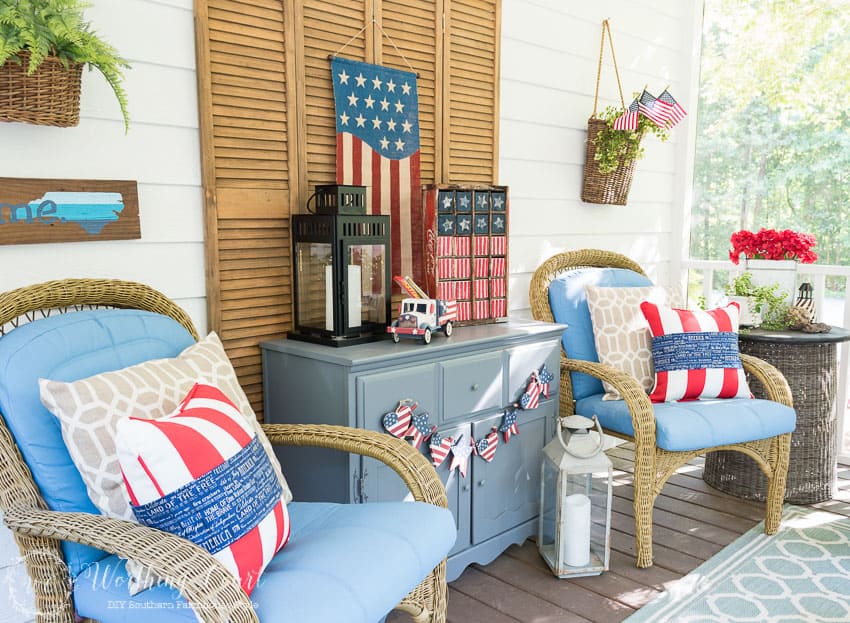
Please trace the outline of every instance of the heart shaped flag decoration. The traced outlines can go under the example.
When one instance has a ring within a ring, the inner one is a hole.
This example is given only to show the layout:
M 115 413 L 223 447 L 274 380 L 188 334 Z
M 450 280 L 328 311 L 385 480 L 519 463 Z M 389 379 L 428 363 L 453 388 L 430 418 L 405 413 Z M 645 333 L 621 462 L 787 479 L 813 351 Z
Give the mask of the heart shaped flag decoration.
M 382 421 L 385 430 L 396 437 L 401 438 L 405 436 L 410 427 L 413 410 L 408 402 L 400 402 L 395 410 L 384 414 Z
M 451 449 L 453 442 L 453 437 L 442 437 L 439 433 L 435 432 L 431 436 L 429 443 L 430 452 L 432 465 L 437 468 L 445 461 Z

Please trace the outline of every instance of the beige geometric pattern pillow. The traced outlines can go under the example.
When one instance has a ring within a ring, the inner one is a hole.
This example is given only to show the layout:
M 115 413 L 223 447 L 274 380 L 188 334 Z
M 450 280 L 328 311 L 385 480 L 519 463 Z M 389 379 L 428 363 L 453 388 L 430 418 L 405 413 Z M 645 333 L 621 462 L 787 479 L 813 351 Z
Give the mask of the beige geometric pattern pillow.
M 158 419 L 171 414 L 196 382 L 204 382 L 218 387 L 237 405 L 243 414 L 253 425 L 281 481 L 287 503 L 292 497 L 271 445 L 263 432 L 217 335 L 211 332 L 207 337 L 186 349 L 175 358 L 151 360 L 126 368 L 97 375 L 69 383 L 40 379 L 41 402 L 60 420 L 63 438 L 73 461 L 80 473 L 93 503 L 106 515 L 135 521 L 124 487 L 114 440 L 118 420 L 129 416 L 148 419 Z
M 654 381 L 654 368 L 651 349 L 651 338 L 648 326 L 639 306 L 642 301 L 648 301 L 662 305 L 669 305 L 671 298 L 670 289 L 658 286 L 636 287 L 607 287 L 587 286 L 585 290 L 593 328 L 595 344 L 600 362 L 609 365 L 635 378 L 647 393 L 651 392 Z M 623 396 L 611 385 L 603 380 L 604 393 L 603 400 L 620 400 Z

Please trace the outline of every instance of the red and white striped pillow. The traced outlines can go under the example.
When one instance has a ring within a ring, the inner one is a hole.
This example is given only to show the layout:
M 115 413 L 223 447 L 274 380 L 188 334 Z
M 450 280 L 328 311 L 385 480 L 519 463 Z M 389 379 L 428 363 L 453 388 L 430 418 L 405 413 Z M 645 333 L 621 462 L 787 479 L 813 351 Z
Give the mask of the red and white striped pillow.
M 286 544 L 290 534 L 290 525 L 281 483 L 254 429 L 222 391 L 215 387 L 197 383 L 174 413 L 163 419 L 152 420 L 129 417 L 118 421 L 116 444 L 123 477 L 134 514 L 140 523 L 182 536 L 205 548 L 237 576 L 244 591 L 250 595 L 260 575 L 276 552 Z
M 655 376 L 655 384 L 649 398 L 654 402 L 716 398 L 752 397 L 748 386 L 738 350 L 739 307 L 737 303 L 730 303 L 724 307 L 706 311 L 691 311 L 667 307 L 644 301 L 640 307 L 649 324 Z

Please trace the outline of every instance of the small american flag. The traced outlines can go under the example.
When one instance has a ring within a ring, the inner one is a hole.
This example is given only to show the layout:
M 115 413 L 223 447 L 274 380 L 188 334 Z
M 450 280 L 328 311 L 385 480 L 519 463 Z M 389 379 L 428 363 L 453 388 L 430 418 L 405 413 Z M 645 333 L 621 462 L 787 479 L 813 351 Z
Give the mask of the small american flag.
M 412 416 L 412 423 L 405 435 L 405 437 L 412 438 L 411 442 L 414 447 L 418 449 L 422 442 L 432 435 L 434 429 L 431 428 L 428 422 L 429 414 L 426 412 L 425 412 Z
M 633 131 L 638 129 L 640 107 L 637 97 L 629 106 L 623 114 L 615 119 L 613 125 L 613 129 L 618 130 L 628 130 Z
M 640 113 L 647 117 L 657 125 L 663 127 L 666 122 L 666 114 L 664 105 L 656 106 L 657 99 L 645 90 L 644 90 L 639 99 L 639 107 Z
M 679 123 L 687 114 L 683 107 L 679 104 L 666 89 L 657 99 L 656 106 L 663 106 L 668 127 L 672 127 Z
M 539 405 L 539 401 L 541 389 L 537 376 L 536 370 L 532 375 L 531 379 L 527 386 L 525 393 L 520 397 L 520 405 L 523 409 L 528 410 L 535 409 Z
M 516 410 L 512 409 L 505 412 L 502 422 L 498 431 L 503 433 L 504 442 L 508 443 L 511 436 L 519 434 L 517 419 L 517 414 Z
M 397 437 L 401 438 L 406 434 L 410 427 L 413 409 L 408 403 L 400 403 L 396 410 L 385 414 L 382 419 L 383 426 L 388 432 Z
M 432 465 L 437 468 L 444 462 L 450 451 L 453 443 L 453 437 L 442 437 L 438 432 L 434 432 L 430 438 L 429 445 Z
M 488 462 L 492 461 L 495 455 L 499 441 L 499 437 L 496 429 L 495 428 L 484 438 L 479 440 L 475 445 L 475 450 L 476 454 Z
M 456 468 L 460 471 L 461 477 L 465 478 L 468 466 L 468 461 L 473 449 L 472 444 L 463 442 L 463 435 L 461 435 L 459 439 L 451 446 L 452 458 L 449 469 L 450 472 Z

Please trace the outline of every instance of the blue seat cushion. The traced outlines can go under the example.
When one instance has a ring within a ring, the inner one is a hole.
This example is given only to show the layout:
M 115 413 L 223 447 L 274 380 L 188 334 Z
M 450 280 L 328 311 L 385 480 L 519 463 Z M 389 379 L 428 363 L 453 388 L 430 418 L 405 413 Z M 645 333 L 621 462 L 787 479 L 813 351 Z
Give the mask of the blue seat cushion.
M 251 598 L 261 622 L 334 623 L 377 623 L 432 571 L 454 544 L 456 530 L 450 510 L 418 502 L 398 502 L 355 504 L 293 502 L 288 505 L 292 526 L 292 536 L 287 546 L 276 555 L 260 578 Z M 128 593 L 124 562 L 113 555 L 87 567 L 74 583 L 74 600 L 79 615 L 107 623 L 197 621 L 184 598 L 172 587 L 162 584 L 131 597 Z
M 564 350 L 570 358 L 595 362 L 599 361 L 595 345 L 591 318 L 586 298 L 585 287 L 589 286 L 608 287 L 632 287 L 649 286 L 653 283 L 645 276 L 630 270 L 617 268 L 580 268 L 560 274 L 550 285 L 548 292 L 550 306 L 555 321 L 567 325 L 562 337 L 562 343 Z M 573 399 L 578 400 L 604 391 L 601 381 L 583 373 L 572 372 L 571 376 Z
M 103 310 L 56 314 L 21 326 L 0 338 L 0 410 L 48 506 L 57 511 L 100 513 L 89 498 L 80 474 L 71 459 L 62 437 L 59 421 L 40 403 L 38 378 L 72 381 L 108 371 L 120 369 L 151 359 L 174 357 L 195 341 L 179 323 L 163 315 L 137 310 Z M 107 555 L 97 549 L 63 541 L 64 556 L 73 577 L 86 565 Z
M 681 402 L 657 403 L 653 405 L 656 419 L 656 442 L 659 448 L 671 451 L 686 451 L 767 438 L 794 431 L 796 426 L 796 413 L 793 408 L 772 401 L 759 399 L 737 398 L 733 399 L 709 399 Z M 576 405 L 576 412 L 587 417 L 596 414 L 603 427 L 624 434 L 634 436 L 632 421 L 625 400 L 602 400 L 602 393 L 579 400 Z

